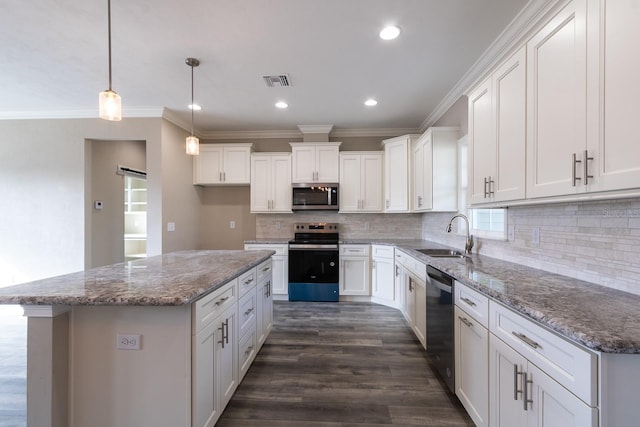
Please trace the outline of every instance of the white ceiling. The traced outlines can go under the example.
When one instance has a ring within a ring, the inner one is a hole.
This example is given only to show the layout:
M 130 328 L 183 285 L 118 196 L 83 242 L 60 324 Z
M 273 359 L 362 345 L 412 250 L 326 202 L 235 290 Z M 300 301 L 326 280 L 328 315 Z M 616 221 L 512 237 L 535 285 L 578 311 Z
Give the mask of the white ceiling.
M 125 117 L 159 116 L 164 109 L 182 123 L 190 123 L 190 69 L 183 61 L 189 56 L 200 59 L 202 65 L 194 70 L 196 100 L 204 109 L 194 115 L 199 132 L 289 130 L 300 125 L 333 124 L 335 129 L 417 129 L 525 5 L 525 0 L 112 0 L 113 89 L 122 96 Z M 39 117 L 97 117 L 98 93 L 108 87 L 107 46 L 107 0 L 4 0 L 0 1 L 0 118 Z M 268 88 L 260 76 L 289 73 L 293 86 Z M 378 38 L 379 29 L 392 22 L 403 30 L 398 40 L 384 42 Z M 373 108 L 362 105 L 366 98 L 375 97 L 380 103 Z M 290 106 L 285 110 L 275 109 L 274 102 L 284 99 Z

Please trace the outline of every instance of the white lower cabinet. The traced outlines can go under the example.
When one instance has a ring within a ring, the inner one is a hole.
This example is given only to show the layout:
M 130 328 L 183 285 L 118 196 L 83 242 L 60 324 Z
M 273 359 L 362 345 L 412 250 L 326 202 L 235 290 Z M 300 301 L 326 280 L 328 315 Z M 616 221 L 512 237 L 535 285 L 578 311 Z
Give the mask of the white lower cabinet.
M 423 263 L 401 251 L 396 251 L 395 262 L 396 260 L 396 280 L 400 275 L 400 285 L 403 289 L 400 293 L 400 308 L 408 324 L 420 342 L 422 347 L 426 349 L 426 265 Z
M 371 289 L 372 301 L 391 307 L 398 308 L 398 302 L 396 299 L 394 264 L 394 246 L 372 245 L 371 248 L 372 263 L 371 268 Z
M 244 244 L 244 250 L 272 250 L 276 252 L 276 254 L 272 256 L 272 270 L 271 293 L 272 299 L 287 299 L 288 293 L 288 244 Z
M 369 276 L 370 272 L 369 245 L 340 245 L 340 266 L 339 295 L 369 296 L 371 293 Z
M 455 297 L 454 319 L 455 363 L 455 392 L 477 427 L 489 427 L 489 333 L 487 328 L 488 302 L 487 298 L 457 282 L 454 287 Z
M 597 388 L 597 356 L 571 343 L 496 303 L 490 302 L 489 368 L 490 408 L 491 426 L 561 426 L 598 427 Z
M 263 273 L 261 276 L 259 272 L 258 284 L 256 289 L 257 307 L 256 344 L 259 351 L 273 327 L 273 307 L 272 288 L 273 278 L 272 274 L 273 270 L 273 262 L 270 260 L 258 266 L 258 271 Z M 267 267 L 269 271 L 264 271 Z

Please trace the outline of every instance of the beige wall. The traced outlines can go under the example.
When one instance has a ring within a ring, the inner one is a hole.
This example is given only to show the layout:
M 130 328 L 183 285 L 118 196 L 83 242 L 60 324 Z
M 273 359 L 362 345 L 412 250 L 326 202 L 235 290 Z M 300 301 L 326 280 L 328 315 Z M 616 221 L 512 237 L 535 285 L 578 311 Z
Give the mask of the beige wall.
M 256 234 L 256 215 L 250 213 L 250 193 L 248 185 L 238 187 L 202 187 L 199 193 L 201 206 L 200 228 L 200 248 L 205 249 L 243 249 L 243 241 L 255 239 Z M 230 221 L 235 221 L 235 229 L 230 228 Z
M 91 266 L 96 267 L 124 261 L 124 176 L 116 174 L 117 164 L 140 170 L 146 170 L 146 150 L 144 141 L 95 141 L 87 141 L 91 144 L 92 160 L 92 169 L 91 196 L 86 202 L 90 204 L 97 200 L 102 200 L 103 210 L 92 209 L 91 213 L 92 221 L 92 259 Z

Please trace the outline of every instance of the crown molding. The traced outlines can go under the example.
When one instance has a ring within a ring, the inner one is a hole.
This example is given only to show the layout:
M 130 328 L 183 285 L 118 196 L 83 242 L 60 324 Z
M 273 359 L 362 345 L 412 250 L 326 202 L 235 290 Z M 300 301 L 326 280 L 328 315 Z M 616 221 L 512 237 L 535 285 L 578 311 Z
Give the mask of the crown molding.
M 302 134 L 328 134 L 332 132 L 333 127 L 332 123 L 327 125 L 297 125 L 298 128 Z
M 488 75 L 489 71 L 501 61 L 516 47 L 521 43 L 523 38 L 538 22 L 543 14 L 562 0 L 531 0 L 510 23 L 465 74 L 447 94 L 420 126 L 420 131 L 423 132 L 431 126 L 446 113 L 461 96 L 465 95 L 482 79 Z
M 352 137 L 393 137 L 408 134 L 420 133 L 418 129 L 414 128 L 363 128 L 361 129 L 336 129 L 331 133 L 331 137 L 335 138 Z
M 36 110 L 14 111 L 0 111 L 0 120 L 17 120 L 40 119 L 72 119 L 99 118 L 99 112 L 97 108 L 89 108 L 85 109 L 61 110 Z M 123 118 L 143 118 L 162 117 L 163 108 L 153 107 L 143 107 L 141 108 L 123 108 Z

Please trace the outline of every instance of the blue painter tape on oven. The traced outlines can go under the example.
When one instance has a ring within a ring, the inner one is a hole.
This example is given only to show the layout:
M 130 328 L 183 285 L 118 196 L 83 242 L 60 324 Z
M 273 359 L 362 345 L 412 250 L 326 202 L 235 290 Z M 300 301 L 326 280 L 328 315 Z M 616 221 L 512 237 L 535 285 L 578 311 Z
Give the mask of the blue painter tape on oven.
M 303 283 L 289 282 L 288 289 L 289 301 L 308 301 L 331 302 L 335 302 L 339 301 L 339 283 Z

